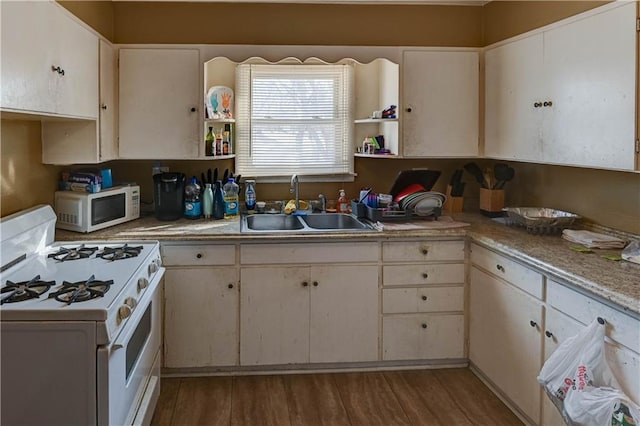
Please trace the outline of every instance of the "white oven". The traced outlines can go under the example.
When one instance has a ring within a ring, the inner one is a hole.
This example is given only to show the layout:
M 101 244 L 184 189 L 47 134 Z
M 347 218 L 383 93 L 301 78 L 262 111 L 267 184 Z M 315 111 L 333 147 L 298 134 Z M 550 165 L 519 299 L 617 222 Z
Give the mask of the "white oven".
M 146 425 L 150 423 L 160 391 L 160 383 L 162 304 L 161 292 L 164 270 L 161 266 L 159 243 L 155 241 L 100 241 L 54 242 L 55 215 L 51 207 L 46 206 L 0 219 L 0 425 L 11 425 Z

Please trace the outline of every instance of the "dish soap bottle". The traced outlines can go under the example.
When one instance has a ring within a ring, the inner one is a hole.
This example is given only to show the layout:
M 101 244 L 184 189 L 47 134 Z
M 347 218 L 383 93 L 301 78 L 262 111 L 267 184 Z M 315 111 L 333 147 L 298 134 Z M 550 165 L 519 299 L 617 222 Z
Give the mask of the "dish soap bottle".
M 225 184 L 223 189 L 224 193 L 224 218 L 232 218 L 238 215 L 239 211 L 239 196 L 238 198 L 239 186 L 234 182 L 234 178 L 229 178 L 228 182 Z
M 256 197 L 255 184 L 255 180 L 246 180 L 245 199 L 245 203 L 247 211 L 252 213 L 255 209 L 256 205 Z
M 348 213 L 349 205 L 344 189 L 340 189 L 339 194 L 339 196 L 337 202 L 337 212 L 340 213 Z

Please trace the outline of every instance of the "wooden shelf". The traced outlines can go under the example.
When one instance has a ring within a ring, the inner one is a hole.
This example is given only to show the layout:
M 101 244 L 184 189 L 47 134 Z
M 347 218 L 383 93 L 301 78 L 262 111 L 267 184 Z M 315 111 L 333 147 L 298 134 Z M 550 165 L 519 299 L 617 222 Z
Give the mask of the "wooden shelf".
M 369 158 L 399 158 L 398 154 L 372 154 L 358 153 L 354 153 L 355 158 L 356 157 Z
M 204 122 L 207 123 L 235 123 L 236 121 L 235 119 L 231 118 L 229 119 L 221 118 L 219 119 L 204 119 Z
M 234 154 L 230 154 L 226 155 L 208 156 L 197 157 L 192 160 L 219 160 L 232 159 L 236 157 L 236 155 Z
M 367 118 L 365 119 L 358 119 L 354 120 L 355 125 L 356 124 L 364 124 L 377 123 L 375 124 L 386 122 L 397 122 L 399 118 L 394 118 L 386 119 L 388 118 L 377 119 L 371 118 Z

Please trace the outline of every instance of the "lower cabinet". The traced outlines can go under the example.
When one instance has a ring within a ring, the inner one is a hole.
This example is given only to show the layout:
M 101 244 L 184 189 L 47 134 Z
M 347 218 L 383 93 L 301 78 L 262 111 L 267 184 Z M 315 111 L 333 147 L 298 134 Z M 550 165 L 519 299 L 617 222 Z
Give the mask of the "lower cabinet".
M 378 328 L 378 271 L 375 265 L 355 266 L 306 266 L 242 267 L 240 280 L 242 284 L 240 318 L 241 335 L 240 344 L 240 365 L 269 365 L 286 364 L 373 361 L 377 360 Z
M 239 282 L 235 259 L 235 245 L 227 245 L 192 244 L 186 245 L 163 245 L 161 247 L 163 263 L 166 268 L 164 283 L 164 351 L 163 364 L 165 368 L 195 368 L 238 365 L 238 352 L 239 330 L 238 322 L 239 302 Z

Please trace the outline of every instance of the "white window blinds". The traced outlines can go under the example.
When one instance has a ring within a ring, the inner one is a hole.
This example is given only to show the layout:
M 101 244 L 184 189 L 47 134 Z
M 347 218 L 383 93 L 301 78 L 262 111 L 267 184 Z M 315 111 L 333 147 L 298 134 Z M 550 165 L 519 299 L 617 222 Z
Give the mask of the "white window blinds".
M 294 173 L 301 175 L 338 175 L 353 174 L 353 152 L 351 139 L 353 118 L 353 73 L 351 65 L 284 65 L 240 64 L 236 70 L 236 171 L 245 176 L 288 176 Z

